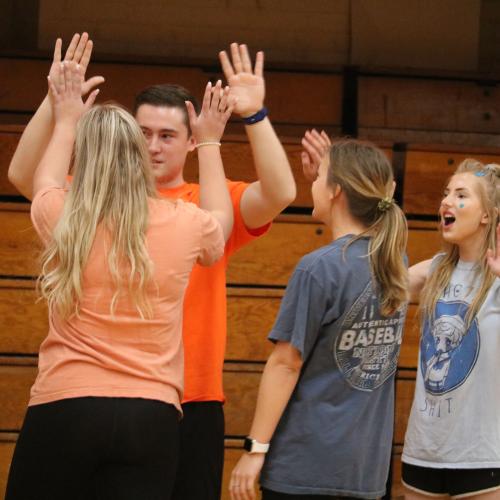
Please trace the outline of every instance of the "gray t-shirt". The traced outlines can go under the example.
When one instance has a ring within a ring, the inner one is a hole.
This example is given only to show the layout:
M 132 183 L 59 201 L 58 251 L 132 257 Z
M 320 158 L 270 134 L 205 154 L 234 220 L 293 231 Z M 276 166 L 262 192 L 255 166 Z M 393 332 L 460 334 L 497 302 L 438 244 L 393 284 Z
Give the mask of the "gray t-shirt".
M 481 284 L 476 263 L 459 261 L 450 277 L 450 281 L 436 305 L 433 320 L 427 319 L 423 322 L 415 394 L 406 433 L 402 458 L 403 462 L 423 467 L 471 469 L 488 468 L 500 468 L 500 391 L 498 382 L 500 373 L 500 278 L 496 278 L 486 296 L 476 316 L 470 324 L 466 324 L 466 314 Z M 441 255 L 434 258 L 430 272 L 434 272 Z
M 270 340 L 289 342 L 300 351 L 304 362 L 298 383 L 274 434 L 261 476 L 261 486 L 276 491 L 291 494 L 319 494 L 374 498 L 383 496 L 388 475 L 393 431 L 394 399 L 394 376 L 397 366 L 406 309 L 386 318 L 380 315 L 378 298 L 372 284 L 368 252 L 368 238 L 363 238 L 346 247 L 350 237 L 346 236 L 302 258 L 289 283 L 275 324 L 269 336 Z

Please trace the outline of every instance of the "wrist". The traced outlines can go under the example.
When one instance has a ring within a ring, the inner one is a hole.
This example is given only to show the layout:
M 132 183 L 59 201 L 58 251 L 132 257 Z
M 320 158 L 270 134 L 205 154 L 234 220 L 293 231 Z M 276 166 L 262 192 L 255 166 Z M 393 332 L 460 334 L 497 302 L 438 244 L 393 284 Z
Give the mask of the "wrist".
M 205 140 L 203 141 L 197 141 L 195 145 L 196 150 L 197 149 L 203 147 L 221 147 L 221 142 L 217 140 Z
M 242 118 L 246 126 L 247 125 L 252 125 L 259 122 L 263 120 L 267 117 L 268 113 L 268 109 L 264 106 L 252 114 L 248 115 L 246 113 L 244 117 L 242 114 Z
M 58 137 L 73 141 L 74 141 L 76 134 L 76 123 L 70 121 L 64 122 L 66 121 L 56 121 L 54 128 L 53 134 L 58 136 Z
M 244 442 L 244 449 L 250 454 L 257 454 L 255 453 L 263 454 L 267 453 L 269 449 L 269 443 L 263 443 L 258 441 L 254 439 L 247 435 Z

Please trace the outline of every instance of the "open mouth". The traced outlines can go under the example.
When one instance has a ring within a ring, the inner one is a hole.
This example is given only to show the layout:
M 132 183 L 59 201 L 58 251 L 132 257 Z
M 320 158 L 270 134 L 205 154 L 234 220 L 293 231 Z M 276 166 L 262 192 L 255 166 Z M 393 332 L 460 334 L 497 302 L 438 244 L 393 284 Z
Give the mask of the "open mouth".
M 449 226 L 455 222 L 455 217 L 451 215 L 444 215 L 443 218 L 443 223 L 445 227 Z

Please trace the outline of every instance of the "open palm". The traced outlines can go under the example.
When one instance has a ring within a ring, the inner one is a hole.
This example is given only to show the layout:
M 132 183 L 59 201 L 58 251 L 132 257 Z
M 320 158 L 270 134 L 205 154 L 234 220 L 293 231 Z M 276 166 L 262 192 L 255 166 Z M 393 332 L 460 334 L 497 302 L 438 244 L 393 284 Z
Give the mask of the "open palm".
M 80 65 L 84 76 L 90 61 L 93 45 L 93 43 L 86 32 L 81 35 L 75 34 L 70 42 L 63 60 L 61 56 L 62 46 L 62 40 L 58 38 L 55 45 L 52 65 L 49 72 L 49 76 L 54 82 L 58 75 L 58 69 L 61 62 L 73 62 Z M 84 82 L 81 87 L 82 95 L 86 95 L 91 89 L 104 81 L 103 76 L 95 76 Z
M 255 67 L 253 70 L 246 45 L 239 45 L 234 42 L 231 46 L 231 61 L 225 51 L 220 52 L 219 56 L 224 74 L 230 87 L 230 95 L 236 99 L 234 111 L 241 116 L 245 117 L 250 116 L 262 109 L 265 96 L 265 85 L 263 75 L 263 52 L 258 52 L 256 58 Z

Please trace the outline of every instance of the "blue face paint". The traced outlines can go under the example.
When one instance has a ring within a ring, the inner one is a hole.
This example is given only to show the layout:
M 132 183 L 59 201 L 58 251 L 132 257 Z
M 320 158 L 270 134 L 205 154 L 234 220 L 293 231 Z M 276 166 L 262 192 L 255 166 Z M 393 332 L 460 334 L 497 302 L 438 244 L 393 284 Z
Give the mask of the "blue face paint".
M 482 177 L 486 175 L 487 173 L 487 171 L 485 170 L 481 171 L 474 172 L 474 175 L 478 177 Z
M 460 205 L 459 203 L 459 208 L 464 208 L 464 204 L 462 202 Z

